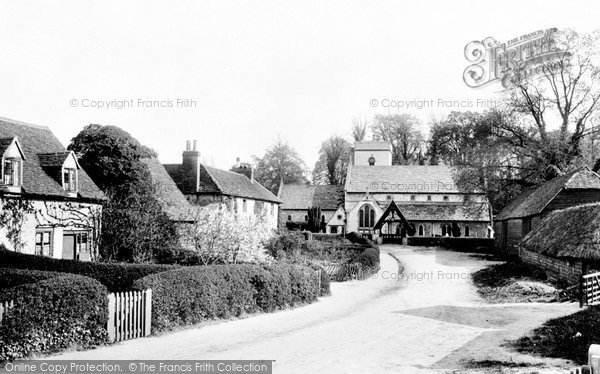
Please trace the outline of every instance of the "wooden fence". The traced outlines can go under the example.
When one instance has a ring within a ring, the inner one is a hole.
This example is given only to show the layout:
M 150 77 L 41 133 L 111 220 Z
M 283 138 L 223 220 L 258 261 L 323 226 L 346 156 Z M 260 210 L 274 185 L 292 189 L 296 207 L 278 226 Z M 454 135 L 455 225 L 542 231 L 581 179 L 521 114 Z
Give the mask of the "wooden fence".
M 595 273 L 588 274 L 581 276 L 580 287 L 580 306 L 594 304 L 600 302 L 600 271 Z
M 152 289 L 144 291 L 139 291 L 112 293 L 108 294 L 108 300 L 109 316 L 107 326 L 110 342 L 115 342 L 142 337 L 150 335 L 151 329 Z
M 5 312 L 14 306 L 14 302 L 11 300 L 11 301 L 0 302 L 0 322 L 1 323 Z

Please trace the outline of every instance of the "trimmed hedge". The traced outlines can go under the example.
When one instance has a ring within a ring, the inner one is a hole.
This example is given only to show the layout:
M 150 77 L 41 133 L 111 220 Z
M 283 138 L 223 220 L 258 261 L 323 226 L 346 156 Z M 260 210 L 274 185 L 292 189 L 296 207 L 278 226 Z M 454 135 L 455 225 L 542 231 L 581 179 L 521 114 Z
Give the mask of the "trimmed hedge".
M 134 288 L 141 290 L 153 288 L 153 304 L 152 323 L 154 331 L 170 330 L 177 326 L 190 325 L 213 319 L 237 317 L 245 313 L 251 313 L 260 311 L 269 312 L 304 303 L 314 302 L 320 292 L 316 289 L 317 279 L 315 270 L 304 266 L 279 264 L 266 266 L 242 264 L 238 265 L 213 265 L 185 268 L 149 275 L 134 282 Z
M 419 246 L 436 246 L 458 251 L 467 251 L 489 253 L 494 253 L 494 238 L 460 237 L 422 237 L 414 236 L 412 237 L 408 237 L 407 242 L 408 245 Z
M 374 268 L 379 269 L 380 261 L 380 252 L 379 248 L 367 247 L 358 257 L 359 262 L 365 267 L 368 268 Z
M 93 278 L 97 280 L 108 288 L 109 291 L 114 292 L 129 290 L 135 280 L 147 276 L 147 275 L 179 268 L 178 266 L 172 265 L 138 264 L 118 264 L 91 262 L 85 262 L 74 260 L 57 259 L 41 256 L 24 254 L 0 248 L 0 263 L 3 267 L 27 269 L 77 274 Z
M 107 288 L 95 280 L 82 276 L 70 274 L 59 274 L 55 277 L 41 280 L 36 283 L 25 284 L 0 291 L 0 300 L 14 300 L 14 307 L 7 310 L 0 325 L 0 362 L 27 357 L 33 353 L 48 353 L 68 348 L 87 348 L 102 344 L 107 342 Z
M 19 286 L 25 284 L 34 283 L 61 275 L 62 273 L 46 271 L 42 271 L 23 269 L 4 268 L 0 268 L 0 290 Z

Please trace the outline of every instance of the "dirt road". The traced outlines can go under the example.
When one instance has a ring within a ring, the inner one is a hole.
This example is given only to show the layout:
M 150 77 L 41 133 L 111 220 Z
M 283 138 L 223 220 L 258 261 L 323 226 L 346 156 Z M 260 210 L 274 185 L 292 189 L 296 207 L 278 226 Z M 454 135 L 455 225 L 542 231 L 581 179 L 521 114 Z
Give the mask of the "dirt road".
M 426 373 L 462 369 L 474 362 L 495 366 L 503 361 L 547 366 L 535 371 L 560 372 L 571 365 L 561 360 L 541 360 L 515 353 L 501 346 L 504 340 L 518 337 L 548 319 L 572 313 L 578 309 L 576 304 L 486 304 L 477 294 L 468 275 L 488 264 L 486 260 L 468 254 L 386 244 L 382 249 L 382 264 L 380 272 L 370 280 L 332 284 L 332 297 L 323 298 L 317 303 L 292 310 L 255 316 L 117 344 L 85 352 L 70 352 L 52 357 L 60 359 L 273 359 L 275 373 Z M 405 269 L 400 272 L 398 259 Z

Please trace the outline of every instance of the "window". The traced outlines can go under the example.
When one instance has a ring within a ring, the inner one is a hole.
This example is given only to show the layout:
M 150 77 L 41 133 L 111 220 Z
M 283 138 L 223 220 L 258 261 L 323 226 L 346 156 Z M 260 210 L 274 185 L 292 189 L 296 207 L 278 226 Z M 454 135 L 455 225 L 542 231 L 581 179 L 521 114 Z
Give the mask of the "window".
M 445 235 L 452 236 L 452 226 L 449 224 L 442 224 L 441 228 L 442 230 L 442 236 L 447 236 Z
M 337 226 L 330 226 L 330 233 L 335 234 L 337 234 L 338 230 Z
M 427 195 L 427 201 L 431 201 L 432 199 L 431 195 Z
M 325 216 L 323 215 L 322 214 L 321 221 L 322 222 L 324 223 L 325 221 Z
M 51 233 L 50 231 L 36 231 L 35 238 L 35 254 L 37 255 L 52 256 Z
M 466 225 L 464 229 L 464 231 L 465 237 L 469 237 L 470 235 L 470 229 L 468 225 Z
M 288 215 L 287 220 L 290 221 L 291 221 L 291 215 Z
M 423 225 L 419 225 L 418 231 L 418 235 L 420 236 L 424 236 L 424 227 Z
M 375 225 L 375 221 L 374 210 L 370 205 L 366 204 L 359 211 L 359 227 L 370 228 L 374 226 Z
M 65 168 L 64 170 L 63 168 L 63 186 L 66 192 L 75 192 L 77 191 L 76 174 L 76 169 L 69 168 Z
M 245 198 L 243 201 L 243 212 L 246 213 L 247 211 L 247 201 Z
M 416 196 L 414 195 L 410 195 L 410 199 L 411 201 L 415 201 L 416 200 Z
M 449 201 L 449 197 L 446 195 L 444 196 L 443 197 L 443 201 Z
M 368 160 L 370 166 L 374 166 L 376 161 L 376 160 L 372 154 Z
M 271 215 L 274 215 L 274 208 L 275 204 L 271 203 L 270 205 L 270 209 Z
M 305 221 L 308 222 L 308 215 L 305 215 Z
M 16 187 L 21 185 L 20 177 L 21 175 L 21 161 L 18 159 L 10 158 L 4 160 L 3 167 L 3 181 L 4 185 L 9 186 L 14 186 Z

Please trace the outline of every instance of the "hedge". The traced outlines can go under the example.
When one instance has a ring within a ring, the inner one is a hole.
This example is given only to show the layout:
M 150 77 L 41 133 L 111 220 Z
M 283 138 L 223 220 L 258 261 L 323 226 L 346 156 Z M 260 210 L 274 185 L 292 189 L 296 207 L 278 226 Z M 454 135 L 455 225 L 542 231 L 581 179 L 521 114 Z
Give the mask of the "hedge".
M 177 326 L 190 325 L 213 319 L 236 317 L 246 313 L 251 313 L 260 311 L 269 312 L 304 303 L 314 302 L 320 292 L 316 288 L 317 281 L 315 270 L 304 266 L 279 264 L 266 266 L 243 264 L 239 265 L 213 265 L 185 268 L 149 275 L 134 282 L 134 288 L 141 290 L 153 288 L 153 302 L 152 325 L 155 331 L 170 330 Z
M 24 254 L 0 248 L 0 263 L 3 267 L 50 271 L 83 275 L 97 280 L 108 288 L 109 291 L 114 292 L 129 290 L 135 280 L 155 273 L 180 268 L 174 265 L 138 264 L 118 264 L 91 262 L 86 262 L 74 260 L 57 259 L 41 256 Z
M 107 342 L 107 288 L 95 280 L 82 276 L 70 274 L 59 274 L 54 277 L 0 291 L 0 300 L 14 300 L 14 306 L 6 311 L 0 324 L 0 362 L 27 357 L 33 353 L 48 353 L 67 348 L 88 348 Z
M 14 287 L 26 284 L 39 282 L 39 281 L 55 277 L 63 274 L 63 273 L 47 271 L 42 271 L 23 269 L 4 268 L 0 268 L 0 290 Z

